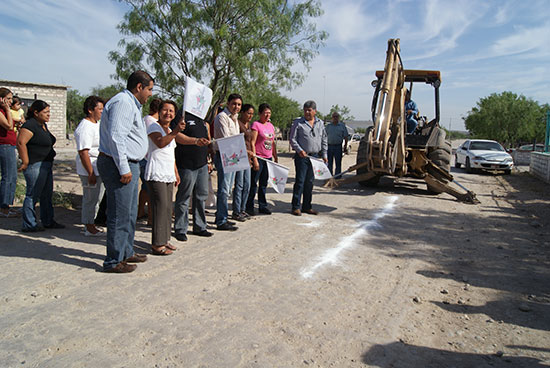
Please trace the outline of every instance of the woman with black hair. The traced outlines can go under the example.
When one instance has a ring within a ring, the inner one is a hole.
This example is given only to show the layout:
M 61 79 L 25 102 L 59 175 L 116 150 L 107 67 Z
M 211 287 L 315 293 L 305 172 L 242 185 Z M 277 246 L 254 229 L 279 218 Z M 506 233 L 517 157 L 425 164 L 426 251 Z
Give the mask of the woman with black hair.
M 46 228 L 57 229 L 66 227 L 54 221 L 54 211 L 52 202 L 53 188 L 53 174 L 52 170 L 53 160 L 56 154 L 53 148 L 56 139 L 47 128 L 47 123 L 50 118 L 50 107 L 45 101 L 36 100 L 28 110 L 26 123 L 22 126 L 17 139 L 17 147 L 22 163 L 19 170 L 23 171 L 26 182 L 26 193 L 23 205 L 23 232 L 33 232 L 42 231 Z M 39 224 L 36 217 L 35 204 L 40 201 L 40 218 L 43 225 Z

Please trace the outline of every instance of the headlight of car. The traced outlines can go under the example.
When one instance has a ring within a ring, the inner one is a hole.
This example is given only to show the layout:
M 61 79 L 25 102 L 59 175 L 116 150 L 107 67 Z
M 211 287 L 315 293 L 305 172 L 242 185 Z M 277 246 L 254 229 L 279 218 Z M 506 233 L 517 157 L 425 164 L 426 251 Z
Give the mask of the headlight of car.
M 510 157 L 506 158 L 502 161 L 505 163 L 509 163 L 513 162 L 513 159 Z
M 485 160 L 485 158 L 481 156 L 474 156 L 474 158 L 472 159 L 477 160 Z

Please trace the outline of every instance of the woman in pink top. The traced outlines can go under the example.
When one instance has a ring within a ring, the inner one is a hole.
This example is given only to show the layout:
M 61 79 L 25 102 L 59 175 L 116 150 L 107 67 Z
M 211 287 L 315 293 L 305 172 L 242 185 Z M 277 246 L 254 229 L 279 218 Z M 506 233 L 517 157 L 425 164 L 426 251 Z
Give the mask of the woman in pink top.
M 271 113 L 271 107 L 266 103 L 259 105 L 259 121 L 254 122 L 251 127 L 252 131 L 252 148 L 255 156 L 252 174 L 251 186 L 246 206 L 246 212 L 253 217 L 254 213 L 254 199 L 256 195 L 256 191 L 258 191 L 258 201 L 259 213 L 271 215 L 271 211 L 267 208 L 266 193 L 268 177 L 268 169 L 265 160 L 273 160 L 278 163 L 275 136 L 275 132 L 274 127 L 270 121 Z

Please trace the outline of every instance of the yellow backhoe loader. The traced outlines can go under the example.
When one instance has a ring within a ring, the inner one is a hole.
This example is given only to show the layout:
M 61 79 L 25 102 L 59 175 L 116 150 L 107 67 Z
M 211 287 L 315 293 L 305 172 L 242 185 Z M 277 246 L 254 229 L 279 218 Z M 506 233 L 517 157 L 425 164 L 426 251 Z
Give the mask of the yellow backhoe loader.
M 447 193 L 464 202 L 474 204 L 479 203 L 475 194 L 456 182 L 450 173 L 451 143 L 445 139 L 446 134 L 439 124 L 440 115 L 439 90 L 441 80 L 440 71 L 412 70 L 403 69 L 400 53 L 399 39 L 389 39 L 388 48 L 384 71 L 377 71 L 373 86 L 375 90 L 372 104 L 373 126 L 368 129 L 359 146 L 356 165 L 349 168 L 346 172 L 356 171 L 356 176 L 329 181 L 326 185 L 334 187 L 346 183 L 357 182 L 365 186 L 376 186 L 381 176 L 388 175 L 399 177 L 408 176 L 424 179 L 430 192 L 435 193 Z M 406 82 L 411 93 L 414 83 L 421 83 L 431 85 L 435 93 L 435 118 L 429 122 L 425 120 L 420 122 L 413 134 L 408 134 L 405 113 Z M 452 183 L 456 184 L 461 190 L 453 189 Z

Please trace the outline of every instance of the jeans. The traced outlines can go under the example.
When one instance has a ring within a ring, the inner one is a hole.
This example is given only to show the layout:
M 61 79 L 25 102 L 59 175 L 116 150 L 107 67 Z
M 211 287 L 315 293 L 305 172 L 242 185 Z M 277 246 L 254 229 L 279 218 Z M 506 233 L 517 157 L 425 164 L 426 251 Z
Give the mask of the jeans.
M 209 191 L 209 187 L 208 180 L 209 180 L 208 164 L 196 170 L 184 169 L 177 169 L 181 180 L 176 194 L 174 230 L 175 234 L 186 234 L 189 226 L 189 201 L 192 195 L 193 227 L 193 232 L 200 232 L 206 229 L 206 223 L 205 206 Z
M 2 144 L 0 147 L 0 173 L 1 177 L 0 184 L 0 208 L 6 209 L 13 204 L 16 189 L 17 171 L 17 160 L 15 152 L 16 149 L 14 145 Z
M 216 168 L 217 174 L 217 183 L 218 187 L 217 192 L 217 196 L 216 215 L 215 222 L 217 226 L 220 226 L 227 222 L 228 218 L 228 197 L 234 181 L 235 176 L 235 172 L 228 173 L 224 173 L 220 154 L 216 151 L 214 162 Z
M 107 254 L 103 266 L 105 270 L 109 269 L 114 267 L 124 260 L 135 254 L 133 248 L 137 215 L 139 172 L 139 163 L 129 162 L 132 178 L 128 184 L 122 184 L 120 181 L 120 173 L 112 158 L 100 154 L 97 161 L 97 167 L 104 184 L 107 198 Z
M 296 175 L 295 182 L 293 187 L 292 204 L 292 210 L 300 209 L 301 200 L 303 194 L 303 201 L 301 208 L 304 211 L 311 209 L 312 195 L 314 179 L 314 175 L 312 165 L 310 160 L 308 157 L 302 158 L 295 154 L 294 159 Z
M 328 168 L 332 175 L 337 175 L 341 173 L 342 153 L 343 148 L 341 144 L 339 145 L 328 145 Z M 333 159 L 335 162 L 335 170 L 333 173 Z
M 416 127 L 418 124 L 417 120 L 413 117 L 411 116 L 406 119 L 407 129 L 407 133 L 413 133 L 416 128 Z
M 256 195 L 256 190 L 258 193 L 258 206 L 260 210 L 267 208 L 267 203 L 266 196 L 268 177 L 268 170 L 267 163 L 262 159 L 258 159 L 259 167 L 258 171 L 252 171 L 252 177 L 250 191 L 247 202 L 246 206 L 247 210 L 252 211 L 254 208 L 254 199 Z M 267 160 L 271 160 L 271 158 Z
M 239 171 L 235 173 L 235 184 L 233 194 L 233 201 L 232 206 L 233 210 L 233 214 L 239 214 L 245 211 L 246 203 L 248 199 L 249 194 L 251 185 L 251 168 L 245 170 Z
M 83 191 L 82 204 L 81 216 L 81 220 L 83 224 L 94 224 L 94 219 L 99 209 L 100 201 L 103 196 L 104 192 L 104 186 L 100 176 L 97 176 L 97 183 L 93 186 L 88 185 L 88 176 L 80 175 L 80 179 L 82 184 Z
M 26 182 L 26 193 L 23 205 L 23 229 L 29 229 L 38 226 L 35 209 L 36 203 L 40 201 L 40 218 L 43 225 L 48 226 L 54 224 L 54 211 L 52 202 L 53 188 L 53 184 L 52 161 L 40 161 L 29 165 L 24 171 L 24 175 Z

